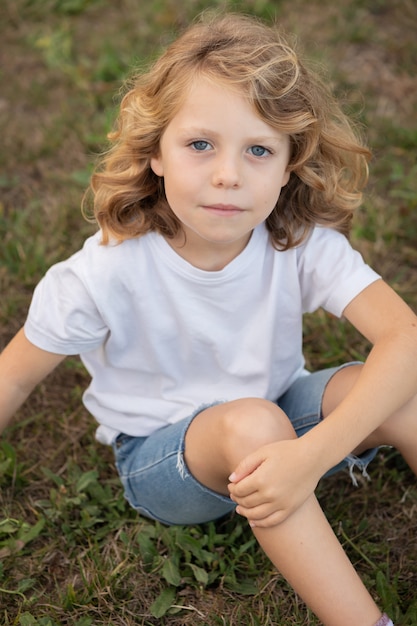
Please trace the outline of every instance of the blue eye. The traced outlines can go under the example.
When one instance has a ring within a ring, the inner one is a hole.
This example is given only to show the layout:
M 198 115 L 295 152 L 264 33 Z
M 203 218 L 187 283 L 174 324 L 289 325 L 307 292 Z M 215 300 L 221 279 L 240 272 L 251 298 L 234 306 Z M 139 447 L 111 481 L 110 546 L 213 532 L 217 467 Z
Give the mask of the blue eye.
M 260 145 L 251 146 L 249 150 L 253 156 L 259 157 L 263 157 L 270 153 L 270 151 L 266 148 Z
M 210 148 L 210 144 L 206 141 L 202 140 L 199 140 L 192 142 L 191 145 L 196 151 L 205 151 L 209 149 Z

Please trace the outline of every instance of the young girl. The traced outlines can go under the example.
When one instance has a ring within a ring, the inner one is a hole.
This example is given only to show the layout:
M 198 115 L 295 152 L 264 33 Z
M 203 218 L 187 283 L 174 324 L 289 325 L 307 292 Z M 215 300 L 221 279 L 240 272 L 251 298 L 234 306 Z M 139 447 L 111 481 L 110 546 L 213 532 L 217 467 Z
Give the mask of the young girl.
M 267 555 L 322 622 L 330 626 L 381 626 L 393 623 L 377 607 L 342 550 L 313 494 L 319 479 L 337 466 L 364 471 L 382 443 L 395 446 L 417 474 L 417 317 L 349 245 L 346 235 L 366 177 L 368 151 L 362 146 L 323 83 L 305 67 L 275 29 L 246 16 L 226 15 L 198 21 L 173 43 L 148 72 L 137 78 L 124 98 L 110 148 L 92 179 L 95 215 L 100 229 L 73 257 L 52 267 L 37 287 L 25 325 L 4 351 L 0 361 L 0 422 L 3 427 L 37 384 L 67 355 L 79 354 L 93 379 L 84 396 L 85 405 L 98 421 L 97 440 L 113 447 L 127 499 L 141 514 L 168 524 L 197 524 L 235 511 L 246 518 Z M 365 362 L 310 374 L 305 371 L 302 353 L 302 313 L 321 307 L 350 321 L 374 346 Z

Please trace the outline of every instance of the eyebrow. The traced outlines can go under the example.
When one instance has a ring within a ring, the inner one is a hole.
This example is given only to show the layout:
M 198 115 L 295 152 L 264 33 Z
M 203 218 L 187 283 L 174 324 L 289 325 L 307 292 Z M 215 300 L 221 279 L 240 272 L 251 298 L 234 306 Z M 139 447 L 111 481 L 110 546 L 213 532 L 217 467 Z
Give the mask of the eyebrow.
M 286 135 L 282 132 L 277 130 L 277 135 L 259 135 L 249 136 L 245 138 L 245 143 L 256 144 L 268 143 L 272 141 L 280 143 L 284 140 Z M 211 129 L 207 129 L 202 127 L 198 127 L 190 126 L 191 127 L 181 128 L 178 130 L 185 135 L 203 136 L 210 136 L 217 137 L 221 134 Z

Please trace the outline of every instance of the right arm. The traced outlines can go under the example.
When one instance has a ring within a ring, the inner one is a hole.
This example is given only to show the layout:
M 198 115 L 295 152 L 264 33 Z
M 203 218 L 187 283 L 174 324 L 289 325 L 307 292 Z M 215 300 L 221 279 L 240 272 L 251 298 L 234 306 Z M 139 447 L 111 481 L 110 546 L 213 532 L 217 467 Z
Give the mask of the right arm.
M 0 433 L 3 431 L 15 413 L 25 401 L 35 386 L 40 383 L 66 356 L 45 351 L 37 347 L 27 339 L 22 328 L 11 341 L 0 355 Z

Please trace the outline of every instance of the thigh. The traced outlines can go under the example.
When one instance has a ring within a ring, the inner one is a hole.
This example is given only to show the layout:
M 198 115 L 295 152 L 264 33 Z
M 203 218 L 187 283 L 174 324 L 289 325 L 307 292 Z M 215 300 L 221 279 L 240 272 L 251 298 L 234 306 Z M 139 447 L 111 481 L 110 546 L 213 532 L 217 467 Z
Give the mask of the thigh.
M 229 497 L 212 491 L 197 481 L 190 472 L 184 459 L 185 435 L 194 415 L 189 418 L 163 428 L 146 438 L 131 437 L 126 435 L 120 435 L 113 446 L 118 471 L 125 490 L 125 496 L 133 508 L 145 516 L 169 525 L 174 524 L 193 524 L 206 522 L 223 516 L 234 510 L 235 506 Z
M 298 436 L 301 436 L 320 422 L 323 417 L 323 400 L 327 386 L 336 373 L 348 366 L 345 366 L 330 368 L 312 373 L 308 373 L 298 378 L 282 396 L 278 399 L 277 404 L 285 413 L 289 419 Z

